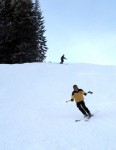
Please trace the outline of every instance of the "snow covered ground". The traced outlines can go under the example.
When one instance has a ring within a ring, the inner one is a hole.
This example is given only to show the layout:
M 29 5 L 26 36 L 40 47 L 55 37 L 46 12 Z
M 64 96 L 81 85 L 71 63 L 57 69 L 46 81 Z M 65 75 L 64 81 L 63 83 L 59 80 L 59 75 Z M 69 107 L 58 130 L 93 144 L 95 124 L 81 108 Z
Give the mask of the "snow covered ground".
M 82 63 L 74 64 L 65 64 L 63 65 L 55 63 L 32 63 L 34 64 L 10 65 L 0 65 L 0 124 L 0 150 L 68 150 L 116 150 L 116 66 L 106 66 L 87 64 Z M 69 100 L 73 89 L 72 88 L 73 84 L 77 84 L 81 88 L 87 92 L 89 90 L 94 91 L 92 95 L 88 94 L 85 98 L 86 105 L 95 115 L 88 122 L 84 121 L 83 116 L 77 108 L 74 102 L 70 102 L 66 103 L 67 100 Z M 75 119 L 83 119 L 79 122 L 75 122 Z

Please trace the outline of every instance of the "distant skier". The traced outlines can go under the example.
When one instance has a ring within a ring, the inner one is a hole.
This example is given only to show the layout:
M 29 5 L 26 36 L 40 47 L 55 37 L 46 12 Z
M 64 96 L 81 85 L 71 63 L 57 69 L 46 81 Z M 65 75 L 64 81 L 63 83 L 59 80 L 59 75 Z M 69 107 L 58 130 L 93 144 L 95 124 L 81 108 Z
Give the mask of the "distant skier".
M 85 118 L 86 117 L 91 117 L 92 115 L 90 111 L 86 106 L 84 100 L 84 96 L 88 95 L 86 94 L 88 93 L 92 94 L 93 92 L 90 91 L 86 93 L 87 92 L 85 92 L 81 89 L 79 89 L 77 85 L 73 85 L 74 92 L 73 90 L 71 99 L 72 103 L 75 99 L 76 105 L 80 111 L 81 111 Z
M 61 57 L 61 61 L 60 64 L 63 64 L 65 58 L 67 60 L 64 55 L 64 53 Z

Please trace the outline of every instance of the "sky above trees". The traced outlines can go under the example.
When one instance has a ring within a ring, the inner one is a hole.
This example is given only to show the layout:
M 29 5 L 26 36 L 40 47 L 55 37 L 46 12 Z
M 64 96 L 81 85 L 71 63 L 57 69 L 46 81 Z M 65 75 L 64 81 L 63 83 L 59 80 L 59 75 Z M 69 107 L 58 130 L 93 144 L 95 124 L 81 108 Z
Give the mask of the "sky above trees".
M 48 1 L 44 0 L 40 0 L 40 5 L 44 16 L 46 29 L 47 29 L 46 34 L 48 42 L 47 41 L 48 47 L 49 49 L 47 53 L 47 57 L 46 61 L 52 61 L 59 62 L 60 60 L 61 55 L 64 54 L 68 59 L 67 63 L 68 62 L 84 62 L 88 63 L 101 64 L 116 65 L 115 54 L 116 56 L 116 49 L 115 51 L 116 43 L 116 7 L 116 1 L 114 0 L 94 0 L 96 1 L 90 0 L 74 0 L 70 1 L 64 0 L 53 0 L 55 1 L 50 0 Z

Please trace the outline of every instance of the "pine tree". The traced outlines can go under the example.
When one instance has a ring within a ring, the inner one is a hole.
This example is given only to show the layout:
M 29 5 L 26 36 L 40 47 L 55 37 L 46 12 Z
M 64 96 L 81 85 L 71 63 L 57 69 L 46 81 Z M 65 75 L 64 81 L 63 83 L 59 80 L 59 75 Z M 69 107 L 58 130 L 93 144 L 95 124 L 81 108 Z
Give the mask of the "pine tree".
M 34 18 L 35 13 L 34 12 L 33 7 L 34 9 L 33 2 L 32 4 L 31 0 L 26 1 L 24 0 L 14 0 L 13 6 L 12 6 L 14 9 L 14 27 L 15 27 L 14 31 L 15 42 L 16 46 L 15 48 L 15 52 L 13 56 L 15 59 L 16 60 L 15 63 L 17 62 L 21 63 L 30 62 L 35 62 L 37 58 L 37 50 L 35 50 L 36 44 L 35 42 L 36 38 L 36 20 Z
M 47 57 L 45 56 L 47 49 L 46 42 L 46 38 L 44 35 L 45 30 L 44 27 L 44 22 L 40 8 L 37 0 L 34 4 L 31 0 L 0 0 L 0 63 L 7 63 L 11 64 L 18 63 L 35 62 L 37 61 L 41 62 Z
M 39 1 L 37 0 L 35 0 L 35 7 L 36 15 L 37 29 L 37 34 L 38 38 L 37 42 L 38 44 L 38 60 L 39 62 L 43 62 L 46 57 L 45 55 L 48 49 L 46 43 L 47 43 L 46 36 L 45 38 L 44 34 L 46 30 L 45 31 L 44 20 L 44 16 L 43 18 L 42 13 L 40 8 Z
M 13 48 L 11 36 L 12 36 L 12 13 L 11 4 L 11 0 L 1 0 L 0 3 L 0 63 L 11 63 L 12 50 Z

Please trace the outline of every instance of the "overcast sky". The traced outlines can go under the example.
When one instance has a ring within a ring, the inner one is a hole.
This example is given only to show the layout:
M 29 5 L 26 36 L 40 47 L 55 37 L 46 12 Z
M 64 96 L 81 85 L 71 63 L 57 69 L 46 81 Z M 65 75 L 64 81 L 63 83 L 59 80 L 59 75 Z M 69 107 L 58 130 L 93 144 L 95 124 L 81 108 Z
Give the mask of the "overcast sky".
M 45 35 L 47 38 L 47 45 L 49 49 L 47 53 L 46 52 L 47 57 L 46 61 L 57 62 L 59 62 L 62 54 L 65 54 L 65 56 L 68 60 L 65 62 L 80 62 L 97 64 L 101 64 L 116 65 L 116 0 L 40 0 L 40 5 L 45 22 L 45 27 L 46 31 Z

